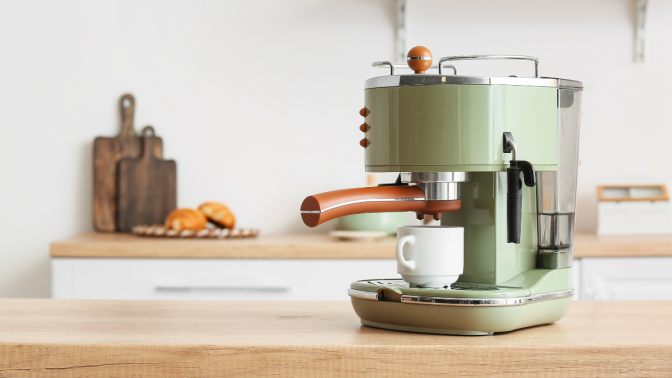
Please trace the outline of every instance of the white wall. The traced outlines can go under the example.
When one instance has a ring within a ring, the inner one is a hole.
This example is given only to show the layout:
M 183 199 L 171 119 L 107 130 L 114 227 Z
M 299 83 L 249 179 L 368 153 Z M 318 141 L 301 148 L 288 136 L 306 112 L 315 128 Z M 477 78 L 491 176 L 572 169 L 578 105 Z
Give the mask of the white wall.
M 393 58 L 394 50 L 395 1 L 391 0 L 259 1 L 41 1 L 0 3 L 0 212 L 0 296 L 48 297 L 49 293 L 48 245 L 51 241 L 92 229 L 92 140 L 99 135 L 115 136 L 120 126 L 116 100 L 126 91 L 136 95 L 136 130 L 150 123 L 164 139 L 165 157 L 178 160 L 178 205 L 195 206 L 208 199 L 227 203 L 238 216 L 240 226 L 260 227 L 263 232 L 306 232 L 297 210 L 307 194 L 364 184 L 363 151 L 359 143 L 364 79 L 384 73 L 369 66 L 373 61 Z M 632 64 L 634 2 L 630 0 L 476 1 L 408 0 L 409 46 L 424 44 L 437 56 L 478 53 L 536 54 L 541 60 L 541 74 L 582 80 L 585 85 L 579 187 L 578 228 L 595 229 L 595 184 L 614 176 L 670 183 L 668 142 L 672 134 L 667 115 L 672 62 L 672 2 L 650 0 L 646 64 Z M 499 74 L 496 64 L 463 63 L 458 66 L 464 74 Z M 520 62 L 501 74 L 526 74 L 531 68 Z

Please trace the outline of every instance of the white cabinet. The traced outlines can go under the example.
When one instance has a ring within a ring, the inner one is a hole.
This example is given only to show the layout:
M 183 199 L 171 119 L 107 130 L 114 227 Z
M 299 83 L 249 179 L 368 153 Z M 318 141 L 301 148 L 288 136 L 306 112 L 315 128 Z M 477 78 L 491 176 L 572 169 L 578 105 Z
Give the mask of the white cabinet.
M 581 258 L 580 271 L 581 300 L 672 300 L 672 257 L 630 257 L 626 258 Z
M 149 299 L 182 300 L 349 300 L 347 290 L 352 281 L 370 278 L 397 277 L 396 260 L 388 259 L 353 260 L 339 259 L 162 259 L 88 258 L 52 258 L 52 298 L 65 299 Z
M 195 300 L 349 300 L 347 290 L 352 281 L 370 278 L 396 278 L 396 260 L 390 259 L 174 259 L 110 258 L 52 258 L 52 297 L 63 299 L 144 299 Z M 672 257 L 603 258 L 585 258 L 574 260 L 573 273 L 576 300 L 672 300 Z

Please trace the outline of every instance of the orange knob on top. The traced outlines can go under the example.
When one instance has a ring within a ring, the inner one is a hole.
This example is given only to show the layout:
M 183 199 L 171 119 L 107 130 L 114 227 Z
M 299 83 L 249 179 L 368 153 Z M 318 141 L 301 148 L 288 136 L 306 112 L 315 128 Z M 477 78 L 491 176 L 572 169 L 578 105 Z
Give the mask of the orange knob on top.
M 363 117 L 367 117 L 370 112 L 365 106 L 364 108 L 362 108 L 359 112 L 359 114 Z
M 421 46 L 417 46 L 408 51 L 407 57 L 407 63 L 410 68 L 417 74 L 423 74 L 431 67 L 432 63 L 432 55 L 429 49 L 425 47 Z

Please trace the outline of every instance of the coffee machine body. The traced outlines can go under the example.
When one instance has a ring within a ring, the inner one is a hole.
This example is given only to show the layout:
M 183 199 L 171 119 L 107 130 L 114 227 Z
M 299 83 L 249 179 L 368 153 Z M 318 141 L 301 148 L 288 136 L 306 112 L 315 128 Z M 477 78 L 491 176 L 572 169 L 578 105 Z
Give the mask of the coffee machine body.
M 580 109 L 582 83 L 575 81 L 553 78 L 539 78 L 536 58 L 517 56 L 467 56 L 441 58 L 439 67 L 450 61 L 481 59 L 526 59 L 535 61 L 535 77 L 484 77 L 432 74 L 388 75 L 367 80 L 365 86 L 364 130 L 365 166 L 368 172 L 401 172 L 395 186 L 408 191 L 420 189 L 428 206 L 417 212 L 420 218 L 433 212 L 425 210 L 438 202 L 455 205 L 434 215 L 445 226 L 464 227 L 464 272 L 455 284 L 437 288 L 411 287 L 401 279 L 360 280 L 352 283 L 349 290 L 354 309 L 365 325 L 396 330 L 446 334 L 483 335 L 554 322 L 562 318 L 569 309 L 574 292 L 572 280 L 572 256 Z M 303 206 L 306 213 L 319 211 Z M 523 166 L 523 173 L 514 169 Z

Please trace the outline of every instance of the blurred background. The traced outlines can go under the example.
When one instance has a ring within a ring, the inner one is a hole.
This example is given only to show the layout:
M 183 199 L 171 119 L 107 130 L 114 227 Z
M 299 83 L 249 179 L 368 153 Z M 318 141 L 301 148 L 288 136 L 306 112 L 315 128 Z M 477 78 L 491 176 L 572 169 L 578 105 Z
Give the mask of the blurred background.
M 396 2 L 391 0 L 288 0 L 280 1 L 0 1 L 0 45 L 2 49 L 0 84 L 0 297 L 46 297 L 50 295 L 49 242 L 92 229 L 93 138 L 116 135 L 120 127 L 118 100 L 124 92 L 136 97 L 135 130 L 151 124 L 164 141 L 164 157 L 178 161 L 178 206 L 195 207 L 205 200 L 223 200 L 237 216 L 239 226 L 255 226 L 265 233 L 324 232 L 334 227 L 330 223 L 311 230 L 302 224 L 298 209 L 306 195 L 341 188 L 366 185 L 358 110 L 363 106 L 363 81 L 388 72 L 371 67 L 371 62 L 395 58 Z M 424 45 L 435 55 L 514 54 L 538 56 L 541 75 L 574 79 L 584 82 L 576 231 L 597 230 L 597 184 L 620 181 L 669 184 L 672 178 L 668 143 L 672 138 L 669 111 L 672 61 L 672 1 L 650 0 L 647 8 L 645 62 L 634 63 L 634 39 L 637 14 L 634 0 L 465 1 L 409 0 L 407 4 L 407 46 Z M 460 75 L 529 75 L 532 68 L 523 62 L 509 65 L 473 62 L 460 64 Z M 394 179 L 394 175 L 379 175 L 379 182 Z

